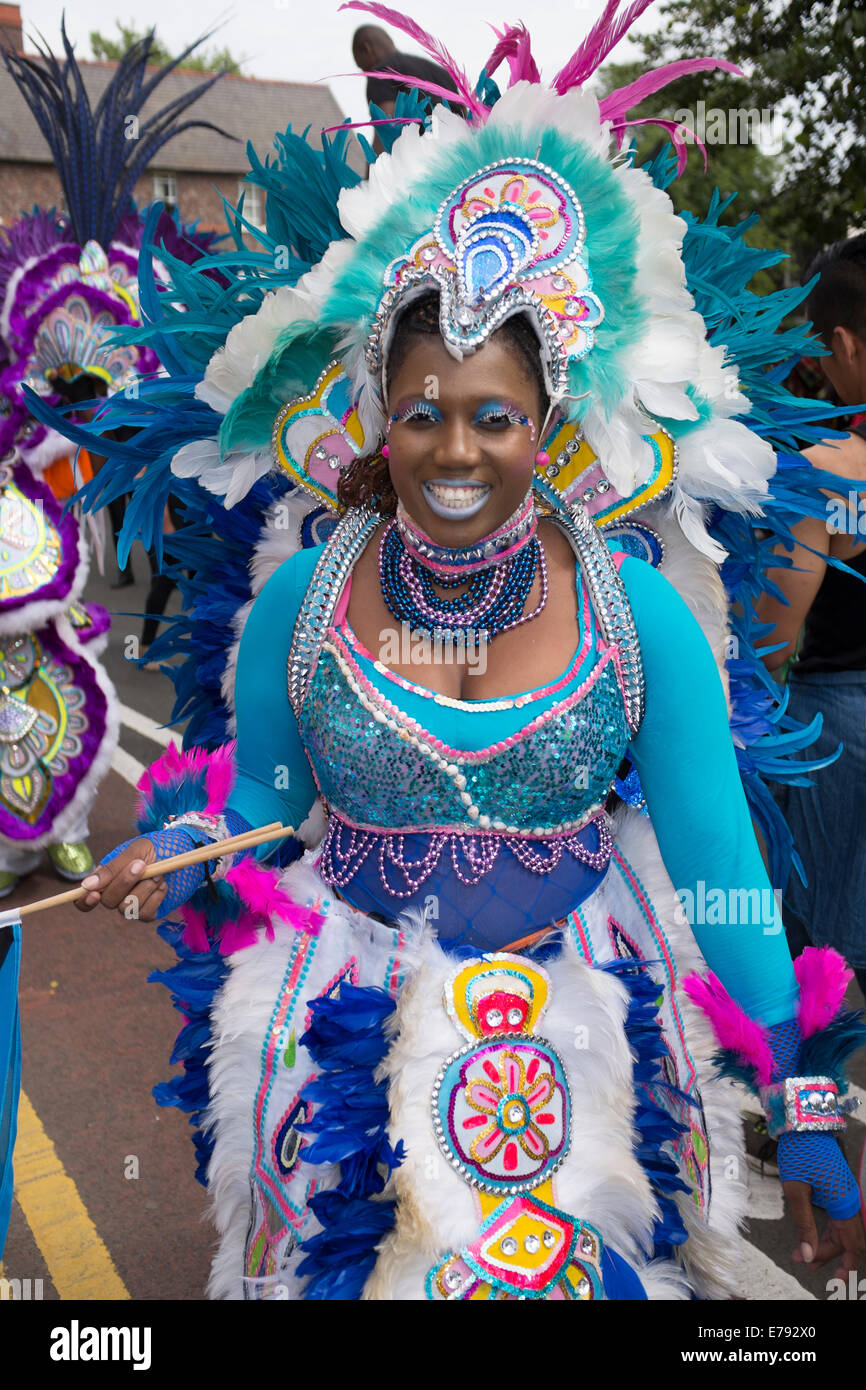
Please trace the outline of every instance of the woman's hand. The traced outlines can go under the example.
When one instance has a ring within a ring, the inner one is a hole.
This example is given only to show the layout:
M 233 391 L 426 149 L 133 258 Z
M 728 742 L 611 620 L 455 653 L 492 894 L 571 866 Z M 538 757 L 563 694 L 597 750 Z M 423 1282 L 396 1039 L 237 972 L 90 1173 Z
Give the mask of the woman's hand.
M 159 914 L 161 905 L 167 889 L 166 877 L 141 878 L 144 868 L 156 860 L 156 851 L 150 840 L 140 837 L 133 840 L 114 858 L 98 867 L 80 885 L 87 890 L 86 896 L 76 901 L 75 905 L 80 911 L 87 912 L 98 904 L 111 908 L 118 908 L 126 920 L 154 921 Z
M 806 1264 L 811 1272 L 816 1273 L 827 1263 L 837 1259 L 841 1261 L 834 1276 L 846 1281 L 850 1271 L 857 1271 L 862 1262 L 866 1248 L 866 1234 L 861 1212 L 845 1219 L 829 1219 L 829 1227 L 819 1241 L 810 1183 L 790 1180 L 781 1184 L 793 1219 L 799 1244 L 793 1255 L 794 1262 Z

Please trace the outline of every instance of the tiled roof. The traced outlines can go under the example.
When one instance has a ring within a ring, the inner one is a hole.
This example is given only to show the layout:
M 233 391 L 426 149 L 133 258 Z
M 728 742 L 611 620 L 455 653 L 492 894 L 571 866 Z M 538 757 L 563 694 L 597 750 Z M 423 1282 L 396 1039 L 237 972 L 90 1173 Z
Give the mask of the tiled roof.
M 227 74 L 182 116 L 182 120 L 203 119 L 238 137 L 237 141 L 228 140 L 209 130 L 190 129 L 167 144 L 157 155 L 152 166 L 161 170 L 213 173 L 243 173 L 249 168 L 245 153 L 246 141 L 251 141 L 261 158 L 271 151 L 274 133 L 291 125 L 299 134 L 309 124 L 311 140 L 324 126 L 332 126 L 344 118 L 331 91 L 326 85 L 281 82 Z M 4 65 L 0 62 L 0 161 L 51 163 L 50 152 L 34 118 Z M 203 74 L 188 70 L 169 73 L 144 109 L 146 114 L 157 111 L 202 80 Z M 105 62 L 81 62 L 80 69 L 94 109 L 116 65 Z

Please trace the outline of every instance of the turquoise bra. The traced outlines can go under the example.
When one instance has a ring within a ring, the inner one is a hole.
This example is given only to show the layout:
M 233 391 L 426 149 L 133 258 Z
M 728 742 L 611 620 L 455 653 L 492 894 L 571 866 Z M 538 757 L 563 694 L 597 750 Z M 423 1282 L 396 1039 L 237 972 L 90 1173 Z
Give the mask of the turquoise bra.
M 318 631 L 312 669 L 296 708 L 301 735 L 319 790 L 330 810 L 349 826 L 379 833 L 416 832 L 478 834 L 536 839 L 574 835 L 600 814 L 630 739 L 628 677 L 640 660 L 626 624 L 610 623 L 610 613 L 598 614 L 599 585 L 583 563 L 582 644 L 564 677 L 541 690 L 509 701 L 490 701 L 493 710 L 539 702 L 539 713 L 507 736 L 478 750 L 448 746 L 402 706 L 417 703 L 421 688 L 392 675 L 387 695 L 370 677 L 372 659 L 336 612 L 348 573 L 347 552 L 362 548 L 345 543 L 322 555 L 310 586 Z M 627 611 L 623 588 L 603 540 L 591 557 Z M 303 610 L 297 624 L 294 650 L 306 624 Z M 391 686 L 409 693 L 399 704 L 391 696 Z M 477 711 L 480 702 L 455 702 Z M 314 597 L 325 586 L 329 601 Z M 335 574 L 328 589 L 328 570 Z

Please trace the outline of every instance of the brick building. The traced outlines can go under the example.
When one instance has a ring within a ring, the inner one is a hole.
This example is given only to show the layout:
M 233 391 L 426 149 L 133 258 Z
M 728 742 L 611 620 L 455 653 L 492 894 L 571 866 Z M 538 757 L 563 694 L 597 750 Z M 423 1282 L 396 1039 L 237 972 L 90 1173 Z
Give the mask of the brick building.
M 139 205 L 158 199 L 177 208 L 185 221 L 200 219 L 203 227 L 225 230 L 220 194 L 234 205 L 243 189 L 245 193 L 244 215 L 255 224 L 263 222 L 263 193 L 241 182 L 247 170 L 246 143 L 250 140 L 262 160 L 273 151 L 273 135 L 290 125 L 299 134 L 309 125 L 312 135 L 323 127 L 335 125 L 344 117 L 329 88 L 320 84 L 289 83 L 227 74 L 180 118 L 209 121 L 237 138 L 231 141 L 208 130 L 187 130 L 162 148 L 135 187 L 134 196 Z M 0 223 L 8 223 L 34 205 L 62 207 L 62 193 L 50 151 L 30 111 L 4 65 L 0 61 Z M 202 72 L 181 69 L 168 75 L 144 109 L 144 116 L 165 106 L 202 80 Z M 16 5 L 0 4 L 0 44 L 23 52 L 20 8 Z M 79 62 L 93 110 L 116 65 L 107 62 Z

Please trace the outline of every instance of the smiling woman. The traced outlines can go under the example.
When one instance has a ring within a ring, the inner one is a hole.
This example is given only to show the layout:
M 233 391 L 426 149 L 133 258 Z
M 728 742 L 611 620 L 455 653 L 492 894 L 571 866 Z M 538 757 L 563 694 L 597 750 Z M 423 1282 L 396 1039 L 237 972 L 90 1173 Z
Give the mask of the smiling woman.
M 137 888 L 144 862 L 275 819 L 299 826 L 306 854 L 276 867 L 268 847 L 238 861 L 168 876 L 138 914 L 144 921 L 181 907 L 175 992 L 189 1021 L 177 1049 L 188 1069 L 165 1093 L 204 1118 L 201 1153 L 221 1236 L 210 1292 L 225 1298 L 555 1300 L 726 1297 L 735 1286 L 743 1188 L 730 1171 L 742 1145 L 737 1100 L 712 1063 L 717 1043 L 733 1049 L 780 1133 L 779 1158 L 804 1245 L 818 1246 L 809 1194 L 831 1214 L 831 1237 L 818 1253 L 855 1262 L 862 1245 L 856 1189 L 832 1133 L 842 1127 L 840 1058 L 861 1036 L 839 1012 L 848 972 L 831 951 L 792 965 L 738 769 L 720 664 L 731 622 L 703 500 L 712 498 L 751 583 L 754 547 L 735 528 L 764 503 L 775 459 L 764 437 L 730 415 L 747 410 L 732 352 L 707 342 L 707 325 L 685 285 L 683 223 L 648 174 L 617 156 L 610 130 L 624 127 L 630 88 L 598 103 L 579 87 L 612 43 L 611 9 L 547 90 L 540 84 L 523 29 L 507 30 L 476 89 L 452 73 L 468 120 L 438 108 L 424 135 L 413 120 L 362 183 L 332 147 L 319 156 L 286 136 L 285 197 L 273 209 L 273 228 L 296 237 L 296 266 L 281 284 L 270 257 L 220 258 L 218 281 L 183 271 L 151 303 L 178 374 L 146 391 L 148 417 L 135 448 L 171 453 L 169 486 L 200 486 L 205 543 L 195 596 L 194 638 L 212 661 L 220 640 L 206 621 L 251 559 L 254 598 L 233 619 L 242 636 L 222 676 L 237 743 L 165 756 L 146 780 L 140 829 L 92 878 L 92 899 L 115 907 Z M 790 350 L 763 338 L 771 315 L 742 312 L 733 289 L 745 276 L 735 235 L 713 227 L 713 264 L 732 255 L 705 315 L 734 336 L 765 424 L 781 408 L 765 366 Z M 174 355 L 196 349 L 205 303 L 218 313 L 235 315 L 202 375 Z M 507 57 L 513 82 L 501 96 L 489 78 Z M 684 912 L 708 901 L 737 904 L 735 913 Z M 749 739 L 767 730 L 749 699 Z M 706 295 L 714 275 L 701 261 L 694 278 Z

